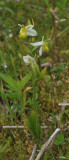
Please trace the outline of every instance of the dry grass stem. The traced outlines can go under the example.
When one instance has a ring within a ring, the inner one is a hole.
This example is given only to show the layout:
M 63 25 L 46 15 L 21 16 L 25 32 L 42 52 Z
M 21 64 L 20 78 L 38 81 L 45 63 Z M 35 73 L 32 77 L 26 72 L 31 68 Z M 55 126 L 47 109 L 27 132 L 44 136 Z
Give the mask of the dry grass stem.
M 33 160 L 34 157 L 36 153 L 36 147 L 37 149 L 36 143 L 33 148 L 33 150 L 31 156 L 29 160 Z
M 56 137 L 57 134 L 60 130 L 58 127 L 55 131 L 47 141 L 42 147 L 40 151 L 39 152 L 39 153 L 36 158 L 35 160 L 39 160 L 44 152 L 46 150 L 47 150 L 48 147 L 51 142 L 53 141 L 54 137 Z M 52 145 L 52 144 L 51 143 L 51 145 Z
M 16 128 L 20 129 L 24 129 L 26 127 L 24 126 L 3 126 L 3 129 L 18 129 Z M 42 129 L 47 129 L 49 127 L 45 126 L 41 126 Z

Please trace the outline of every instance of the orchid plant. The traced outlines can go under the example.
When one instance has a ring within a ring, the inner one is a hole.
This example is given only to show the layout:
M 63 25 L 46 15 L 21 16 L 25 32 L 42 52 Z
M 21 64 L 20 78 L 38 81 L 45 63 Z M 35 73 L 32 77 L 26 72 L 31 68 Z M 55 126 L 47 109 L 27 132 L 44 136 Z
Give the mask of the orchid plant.
M 33 133 L 35 136 L 39 138 L 41 137 L 41 128 L 39 123 L 39 119 L 37 106 L 36 99 L 36 90 L 37 82 L 40 78 L 44 77 L 45 73 L 46 73 L 46 69 L 45 68 L 40 72 L 38 64 L 36 62 L 35 58 L 34 58 L 29 55 L 25 55 L 27 56 L 23 56 L 23 59 L 27 66 L 28 65 L 29 65 L 31 69 L 32 73 L 32 82 L 33 96 L 32 101 L 33 99 L 33 104 L 32 109 L 33 109 L 30 115 L 30 119 L 32 119 L 32 122 L 34 118 L 35 120 L 34 129 L 33 128 L 31 121 L 28 119 L 27 120 L 29 128 L 29 130 L 32 129 Z M 30 24 L 26 26 L 22 25 L 18 25 L 21 27 L 19 34 L 19 37 L 24 39 L 25 38 L 28 36 L 37 36 L 37 34 L 36 30 L 33 29 L 34 25 Z M 30 43 L 32 46 L 37 47 L 35 46 L 39 47 L 40 45 L 39 54 L 40 56 L 43 54 L 41 53 L 46 51 L 47 53 L 49 50 L 47 43 L 48 42 L 44 40 L 44 36 L 43 36 L 41 41 L 33 43 Z M 36 130 L 36 135 L 35 135 L 35 131 L 34 130 Z M 39 130 L 38 132 L 37 134 L 37 130 Z M 32 118 L 33 116 L 33 119 Z

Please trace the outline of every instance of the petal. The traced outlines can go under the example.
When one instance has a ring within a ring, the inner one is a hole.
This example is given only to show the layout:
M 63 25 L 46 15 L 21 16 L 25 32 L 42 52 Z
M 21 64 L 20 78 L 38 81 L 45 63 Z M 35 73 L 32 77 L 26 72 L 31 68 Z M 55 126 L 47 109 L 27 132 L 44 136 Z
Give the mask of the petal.
M 41 46 L 39 52 L 40 57 L 42 54 L 42 50 L 43 46 Z
M 40 42 L 33 43 L 29 43 L 33 46 L 41 46 L 43 44 L 41 40 Z
M 22 28 L 21 27 L 20 32 L 22 32 Z
M 44 40 L 44 34 L 42 37 L 42 43 Z
M 28 28 L 27 32 L 29 36 L 36 36 L 37 34 L 37 33 L 34 29 Z
M 7 66 L 8 65 L 4 64 L 4 67 L 7 68 Z

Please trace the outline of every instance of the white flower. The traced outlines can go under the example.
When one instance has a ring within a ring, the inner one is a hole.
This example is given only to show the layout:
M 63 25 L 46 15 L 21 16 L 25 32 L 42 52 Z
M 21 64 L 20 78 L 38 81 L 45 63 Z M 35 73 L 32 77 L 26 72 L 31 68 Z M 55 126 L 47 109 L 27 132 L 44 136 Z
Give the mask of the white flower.
M 5 64 L 1 65 L 5 68 L 7 68 L 7 65 Z
M 36 36 L 37 34 L 37 33 L 33 28 L 32 30 L 33 26 L 33 25 L 24 26 L 20 25 L 19 26 L 21 27 L 19 35 L 20 38 L 26 38 L 28 36 Z
M 28 65 L 32 63 L 36 63 L 35 59 L 28 55 L 27 56 L 23 56 L 23 59 L 27 66 Z
M 43 35 L 42 41 L 34 43 L 30 43 L 31 45 L 35 47 L 35 46 L 39 47 L 37 46 L 41 46 L 39 50 L 39 55 L 41 56 L 43 51 L 47 51 L 48 53 L 49 49 L 47 45 L 47 42 L 44 41 L 44 37 Z
M 12 38 L 13 36 L 13 34 L 11 32 L 9 35 L 9 38 Z
M 7 66 L 8 65 L 4 64 L 4 67 L 7 68 Z

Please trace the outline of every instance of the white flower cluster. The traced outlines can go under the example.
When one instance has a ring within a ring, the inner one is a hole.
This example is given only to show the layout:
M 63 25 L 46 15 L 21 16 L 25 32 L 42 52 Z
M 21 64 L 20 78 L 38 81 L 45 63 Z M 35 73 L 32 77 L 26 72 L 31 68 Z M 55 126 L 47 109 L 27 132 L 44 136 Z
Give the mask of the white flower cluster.
M 26 38 L 28 36 L 37 36 L 37 34 L 36 30 L 33 29 L 34 25 L 31 25 L 31 24 L 27 26 L 19 25 L 21 28 L 19 33 L 19 37 L 22 38 Z M 35 47 L 35 46 L 39 47 L 40 45 L 39 54 L 41 56 L 43 51 L 44 51 L 48 52 L 49 50 L 48 45 L 47 47 L 47 42 L 44 41 L 44 37 L 43 35 L 42 39 L 43 40 L 35 43 L 30 43 L 31 45 Z M 23 56 L 23 59 L 24 61 L 27 65 L 31 63 L 36 63 L 35 59 L 28 55 L 27 56 Z

